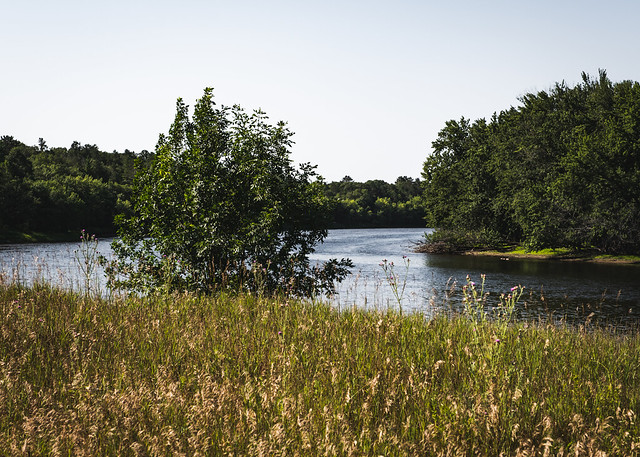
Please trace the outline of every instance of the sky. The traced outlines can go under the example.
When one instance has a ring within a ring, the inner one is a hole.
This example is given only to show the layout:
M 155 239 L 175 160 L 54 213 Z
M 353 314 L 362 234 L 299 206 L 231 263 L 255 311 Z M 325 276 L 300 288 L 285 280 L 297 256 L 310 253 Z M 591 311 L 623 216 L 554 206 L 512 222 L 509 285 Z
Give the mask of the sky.
M 180 97 L 191 107 L 207 87 L 213 87 L 216 102 L 227 106 L 238 104 L 248 111 L 261 108 L 273 123 L 283 120 L 294 133 L 291 157 L 295 163 L 311 162 L 328 182 L 350 175 L 356 182 L 379 178 L 393 183 L 398 176 L 420 177 L 422 165 L 445 122 L 463 117 L 475 120 L 518 105 L 523 94 L 549 89 L 557 82 L 580 83 L 582 71 L 594 76 L 604 68 L 612 81 L 640 80 L 640 2 L 615 0 L 602 1 L 430 0 L 359 1 L 139 0 L 96 2 L 81 0 L 0 0 L 0 135 L 9 135 L 31 146 L 43 138 L 49 147 L 69 147 L 73 141 L 97 145 L 102 151 L 153 151 L 160 133 L 166 133 L 174 117 L 176 100 Z

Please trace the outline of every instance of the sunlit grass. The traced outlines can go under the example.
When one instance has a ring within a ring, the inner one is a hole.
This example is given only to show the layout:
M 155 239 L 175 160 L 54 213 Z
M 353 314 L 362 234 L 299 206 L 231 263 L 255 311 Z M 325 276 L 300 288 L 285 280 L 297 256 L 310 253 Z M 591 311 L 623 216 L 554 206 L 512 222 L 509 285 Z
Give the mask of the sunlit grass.
M 522 246 L 518 246 L 518 247 L 505 253 L 510 254 L 515 254 L 537 256 L 551 256 L 549 257 L 567 255 L 572 253 L 572 250 L 568 248 L 549 248 L 537 250 L 528 250 Z
M 594 251 L 588 250 L 581 251 L 568 248 L 549 248 L 538 250 L 528 250 L 522 246 L 510 247 L 500 250 L 494 250 L 474 251 L 475 254 L 479 254 L 506 257 L 512 256 L 514 257 L 556 259 L 562 259 L 590 261 L 612 262 L 633 263 L 640 263 L 640 256 L 634 255 L 620 255 L 598 254 Z
M 597 260 L 620 261 L 624 261 L 630 263 L 640 263 L 640 256 L 634 255 L 621 255 L 617 256 L 609 255 L 599 255 L 594 257 Z
M 632 455 L 640 451 L 640 425 L 636 416 L 640 401 L 640 339 L 638 332 L 619 333 L 597 328 L 568 329 L 541 323 L 505 324 L 444 315 L 428 320 L 423 315 L 353 309 L 339 312 L 322 303 L 243 296 L 198 297 L 190 294 L 104 301 L 39 285 L 29 289 L 5 284 L 0 287 L 0 447 L 6 454 L 121 455 L 484 455 L 594 455 L 600 451 L 613 455 Z

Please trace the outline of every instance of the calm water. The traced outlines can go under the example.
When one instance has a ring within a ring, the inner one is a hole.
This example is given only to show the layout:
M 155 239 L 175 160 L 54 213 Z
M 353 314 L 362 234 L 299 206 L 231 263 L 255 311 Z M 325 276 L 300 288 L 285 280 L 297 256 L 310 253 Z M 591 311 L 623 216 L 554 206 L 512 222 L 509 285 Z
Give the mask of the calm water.
M 467 276 L 480 285 L 482 274 L 486 275 L 485 292 L 489 292 L 488 304 L 498 304 L 500 293 L 509 293 L 512 286 L 521 285 L 526 287 L 518 311 L 520 317 L 564 317 L 570 321 L 580 321 L 593 312 L 595 319 L 617 323 L 631 322 L 640 319 L 640 266 L 514 259 L 504 260 L 494 257 L 417 254 L 413 252 L 414 245 L 421 240 L 426 229 L 351 229 L 353 230 L 331 230 L 329 236 L 312 257 L 316 261 L 346 257 L 353 259 L 355 266 L 351 278 L 339 285 L 337 294 L 332 300 L 337 307 L 359 306 L 380 308 L 399 307 L 380 265 L 383 259 L 394 263 L 394 271 L 400 278 L 400 287 L 406 283 L 402 303 L 403 309 L 430 313 L 441 308 L 456 309 L 460 308 L 461 290 Z M 0 245 L 0 268 L 11 279 L 28 282 L 36 278 L 69 287 L 82 287 L 83 281 L 75 258 L 79 243 L 50 243 L 45 244 Z M 98 250 L 106 256 L 110 255 L 109 240 L 99 242 Z
M 593 312 L 596 319 L 617 323 L 640 320 L 640 266 L 516 259 L 503 260 L 495 257 L 416 254 L 412 248 L 422 239 L 425 229 L 365 229 L 360 230 L 333 230 L 324 245 L 318 248 L 316 258 L 323 260 L 333 257 L 350 257 L 356 266 L 351 280 L 340 285 L 335 302 L 341 306 L 397 307 L 397 301 L 393 295 L 380 265 L 383 259 L 394 262 L 394 269 L 401 279 L 406 277 L 406 286 L 402 302 L 403 310 L 416 310 L 428 313 L 440 308 L 457 309 L 461 307 L 461 288 L 466 282 L 467 275 L 478 284 L 482 283 L 481 275 L 485 275 L 485 292 L 489 292 L 488 304 L 498 304 L 500 293 L 508 294 L 513 286 L 521 285 L 525 287 L 518 311 L 519 317 L 534 318 L 540 316 L 566 319 L 573 322 L 580 321 Z M 407 270 L 404 265 L 403 254 L 410 262 Z
M 64 243 L 36 243 L 0 245 L 0 272 L 5 273 L 6 279 L 27 284 L 35 280 L 48 282 L 67 288 L 80 289 L 84 287 L 85 280 L 83 276 L 78 262 L 82 259 L 79 242 L 66 242 Z M 112 253 L 110 246 L 112 239 L 105 239 L 98 242 L 97 252 L 111 259 Z M 98 267 L 95 278 L 101 291 L 107 288 L 103 270 Z

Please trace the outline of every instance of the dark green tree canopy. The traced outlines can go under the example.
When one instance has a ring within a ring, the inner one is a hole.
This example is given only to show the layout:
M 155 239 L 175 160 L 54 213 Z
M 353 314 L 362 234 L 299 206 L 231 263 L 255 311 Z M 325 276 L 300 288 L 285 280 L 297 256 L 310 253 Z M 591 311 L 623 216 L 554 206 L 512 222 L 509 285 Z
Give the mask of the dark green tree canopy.
M 133 177 L 135 154 L 127 150 L 124 154 L 102 152 L 96 146 L 84 145 L 74 142 L 70 148 L 48 148 L 44 140 L 40 139 L 38 146 L 28 146 L 10 136 L 0 136 L 0 240 L 12 240 L 21 239 L 22 234 L 46 234 L 58 236 L 71 236 L 75 239 L 80 230 L 85 229 L 104 235 L 113 235 L 115 229 L 113 223 L 115 214 L 127 211 L 127 202 Z
M 326 184 L 326 192 L 332 203 L 332 228 L 394 227 L 424 227 L 424 213 L 420 196 L 422 192 L 419 180 L 404 176 L 398 177 L 395 183 L 391 184 L 381 180 L 371 180 L 364 182 L 355 182 L 350 176 L 345 176 L 342 180 Z
M 490 119 L 449 121 L 441 131 L 423 168 L 424 201 L 428 225 L 446 230 L 471 233 L 487 242 L 521 242 L 532 248 L 555 247 L 594 248 L 610 253 L 640 253 L 640 84 L 631 80 L 613 84 L 603 70 L 596 79 L 583 73 L 583 82 L 572 88 L 560 82 L 551 89 L 521 97 L 521 106 L 503 111 Z
M 116 270 L 125 276 L 126 287 L 152 288 L 159 286 L 208 292 L 225 287 L 307 294 L 331 290 L 334 280 L 339 280 L 348 272 L 349 260 L 331 261 L 321 267 L 310 265 L 308 256 L 327 235 L 328 201 L 323 192 L 323 184 L 309 164 L 294 168 L 289 157 L 292 134 L 282 122 L 275 125 L 268 124 L 266 114 L 260 111 L 248 114 L 239 107 L 219 107 L 214 103 L 211 89 L 206 89 L 202 98 L 196 103 L 191 120 L 185 102 L 178 100 L 175 120 L 166 136 L 162 135 L 148 167 L 137 174 L 134 182 L 133 217 L 119 219 L 120 239 L 113 244 L 118 257 Z

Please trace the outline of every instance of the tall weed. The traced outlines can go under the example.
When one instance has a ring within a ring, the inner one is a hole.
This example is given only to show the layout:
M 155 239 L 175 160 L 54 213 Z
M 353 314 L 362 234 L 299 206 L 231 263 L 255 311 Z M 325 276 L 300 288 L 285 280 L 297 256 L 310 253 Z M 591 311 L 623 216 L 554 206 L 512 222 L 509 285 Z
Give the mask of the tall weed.
M 263 297 L 254 294 L 203 296 L 187 294 L 151 294 L 145 297 L 105 300 L 38 284 L 31 288 L 3 283 L 0 287 L 0 449 L 11 455 L 221 455 L 545 455 L 632 455 L 640 450 L 640 425 L 636 416 L 640 403 L 640 339 L 638 332 L 616 332 L 595 328 L 579 330 L 538 323 L 511 323 L 503 326 L 491 319 L 472 321 L 466 315 L 428 319 L 418 313 L 403 315 L 395 311 L 334 310 L 324 303 Z

